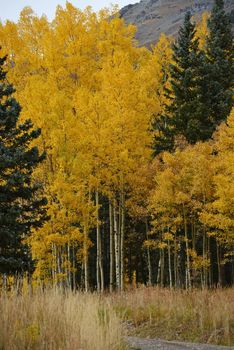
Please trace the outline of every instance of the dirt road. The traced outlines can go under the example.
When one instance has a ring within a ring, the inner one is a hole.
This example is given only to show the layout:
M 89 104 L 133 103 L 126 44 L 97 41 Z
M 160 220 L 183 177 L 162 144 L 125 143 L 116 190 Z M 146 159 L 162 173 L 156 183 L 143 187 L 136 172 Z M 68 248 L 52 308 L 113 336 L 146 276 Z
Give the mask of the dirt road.
M 154 339 L 144 339 L 136 337 L 126 337 L 126 342 L 130 345 L 130 349 L 133 350 L 234 350 L 234 347 L 230 347 L 220 346 L 205 344 L 199 344 L 183 342 L 172 342 Z

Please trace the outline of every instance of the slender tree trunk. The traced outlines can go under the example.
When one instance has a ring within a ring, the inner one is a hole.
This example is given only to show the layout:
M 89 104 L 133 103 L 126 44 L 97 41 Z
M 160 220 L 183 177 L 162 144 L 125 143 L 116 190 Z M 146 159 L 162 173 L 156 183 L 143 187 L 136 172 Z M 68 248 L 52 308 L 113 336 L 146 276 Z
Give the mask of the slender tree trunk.
M 193 219 L 193 221 L 191 225 L 192 241 L 192 248 L 195 253 L 196 251 L 196 232 L 195 219 Z M 195 276 L 195 268 L 192 268 L 192 276 Z
M 189 249 L 188 234 L 188 228 L 187 221 L 185 213 L 185 209 L 183 207 L 184 217 L 184 228 L 185 234 L 186 252 L 186 259 L 187 261 L 186 272 L 187 270 L 186 275 L 187 277 L 186 288 L 191 288 L 191 282 L 190 265 Z
M 73 290 L 77 289 L 76 288 L 76 279 L 75 264 L 75 248 L 73 243 L 72 250 L 72 281 L 73 279 L 72 286 Z
M 59 277 L 58 284 L 60 288 L 63 286 L 62 273 L 62 248 L 61 246 L 57 249 L 57 253 L 58 267 L 58 271 Z
M 221 266 L 220 251 L 219 244 L 216 240 L 217 257 L 218 274 L 218 286 L 221 287 L 222 285 L 222 281 Z
M 164 285 L 164 275 L 165 259 L 165 254 L 164 249 L 161 249 L 162 253 L 161 254 L 161 273 L 160 284 L 162 288 Z
M 148 245 L 147 246 L 147 258 L 148 274 L 148 285 L 151 286 L 152 286 L 152 267 L 151 262 L 150 249 Z M 149 238 L 148 229 L 148 220 L 147 217 L 145 222 L 146 228 L 146 236 L 147 242 Z
M 100 253 L 100 241 L 99 243 L 100 236 L 100 232 L 99 215 L 99 210 L 98 206 L 99 204 L 99 200 L 98 191 L 96 191 L 96 228 L 96 243 L 97 247 L 96 268 L 96 276 L 97 288 L 97 292 L 99 293 L 101 289 L 100 280 L 100 273 L 99 269 L 100 263 L 99 265 Z
M 120 286 L 122 292 L 124 288 L 124 247 L 125 229 L 125 204 L 124 193 L 122 189 L 121 198 L 121 205 L 120 209 L 121 213 L 121 226 L 120 245 Z
M 62 246 L 61 249 L 60 260 L 61 258 L 61 270 L 62 276 L 61 281 L 61 285 L 63 288 L 64 290 L 66 287 L 66 278 L 65 280 L 66 273 L 64 261 L 64 257 L 66 256 L 66 251 L 64 250 L 66 250 L 64 246 Z
M 175 234 L 174 241 L 174 284 L 177 289 L 178 286 L 178 260 L 177 245 L 177 241 L 176 236 Z
M 56 267 L 57 263 L 56 254 L 56 247 L 54 243 L 52 243 L 52 282 L 53 286 L 56 286 L 57 284 L 57 280 Z
M 209 287 L 211 287 L 213 283 L 212 280 L 212 268 L 211 259 L 210 244 L 210 237 L 207 237 L 207 258 L 209 259 L 209 263 L 208 278 Z
M 207 258 L 207 254 L 206 239 L 206 233 L 204 229 L 203 232 L 203 264 L 204 262 L 203 269 L 203 287 L 207 287 L 207 268 L 205 263 Z
M 113 262 L 114 264 L 113 257 L 113 244 L 114 238 L 113 221 L 113 210 L 111 201 L 109 201 L 109 214 L 110 232 L 110 288 L 109 288 L 111 293 L 113 290 L 113 266 L 114 268 Z
M 98 292 L 103 292 L 104 290 L 104 276 L 102 258 L 102 253 L 101 234 L 100 229 L 99 210 L 99 193 L 97 189 L 96 194 L 96 208 L 97 232 L 97 263 L 96 270 L 97 284 L 97 288 Z
M 115 248 L 115 258 L 116 282 L 116 286 L 119 291 L 120 288 L 120 273 L 119 256 L 119 239 L 118 224 L 118 220 L 116 210 L 116 201 L 114 201 L 113 215 L 114 219 L 114 230 Z
M 160 254 L 158 265 L 157 276 L 157 286 L 160 282 L 160 278 L 161 264 L 161 257 L 162 259 L 161 253 L 161 249 L 159 250 Z
M 67 280 L 68 288 L 71 289 L 71 259 L 70 248 L 70 244 L 68 241 L 67 248 Z
M 7 291 L 7 276 L 5 272 L 2 276 L 2 280 L 3 290 L 6 294 Z M 17 291 L 18 293 L 18 290 Z
M 168 239 L 168 261 L 169 277 L 169 283 L 171 289 L 172 287 L 172 275 L 171 260 L 171 251 L 170 242 Z
M 84 241 L 83 245 L 84 253 L 84 280 L 85 292 L 88 292 L 89 290 L 89 284 L 88 267 L 88 249 L 87 245 L 88 241 L 88 235 L 86 226 L 84 226 Z

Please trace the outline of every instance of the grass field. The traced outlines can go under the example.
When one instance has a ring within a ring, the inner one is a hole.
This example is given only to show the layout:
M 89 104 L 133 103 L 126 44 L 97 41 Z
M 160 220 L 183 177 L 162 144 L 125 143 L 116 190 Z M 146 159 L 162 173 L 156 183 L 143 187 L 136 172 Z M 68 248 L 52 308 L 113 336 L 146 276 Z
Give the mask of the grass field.
M 87 350 L 116 350 L 125 349 L 122 340 L 124 335 L 138 335 L 144 337 L 158 337 L 170 340 L 184 340 L 229 345 L 234 345 L 234 289 L 178 291 L 155 288 L 141 288 L 121 293 L 116 293 L 103 295 L 76 293 L 69 292 L 63 293 L 56 290 L 51 290 L 18 296 L 14 294 L 0 297 L 0 350 Z
M 115 307 L 121 319 L 125 320 L 128 327 L 128 333 L 132 335 L 138 335 L 144 337 L 152 337 L 170 340 L 184 340 L 196 342 L 230 345 L 234 345 L 234 289 L 198 290 L 184 291 L 186 290 L 174 290 L 155 288 L 144 288 L 128 292 L 121 295 L 112 296 Z
M 28 295 L 21 296 L 1 297 L 0 302 L 0 349 L 3 350 L 62 350 L 117 350 L 121 349 L 121 327 L 120 322 L 110 304 L 102 300 L 96 295 L 87 295 L 80 293 L 75 294 L 71 293 L 62 294 L 56 291 L 48 291 L 45 293 L 38 293 L 32 296 Z

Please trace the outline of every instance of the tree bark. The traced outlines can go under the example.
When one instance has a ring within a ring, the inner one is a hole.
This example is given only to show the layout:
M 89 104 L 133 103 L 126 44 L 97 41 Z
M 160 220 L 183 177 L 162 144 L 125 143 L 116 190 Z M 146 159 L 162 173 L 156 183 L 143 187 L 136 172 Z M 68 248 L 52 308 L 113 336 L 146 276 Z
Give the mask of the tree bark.
M 116 210 L 116 201 L 114 201 L 113 215 L 114 219 L 114 231 L 115 249 L 115 261 L 116 279 L 116 286 L 119 291 L 120 288 L 120 274 L 119 257 L 119 239 L 118 224 L 118 220 Z
M 113 266 L 114 268 L 113 253 L 114 234 L 113 227 L 113 210 L 111 201 L 109 201 L 109 215 L 110 233 L 110 277 L 110 284 L 109 289 L 111 293 L 113 290 Z
M 171 261 L 171 251 L 170 242 L 168 239 L 168 262 L 169 276 L 169 280 L 170 288 L 172 288 L 172 276 Z
M 88 235 L 86 225 L 84 228 L 84 247 L 83 245 L 84 253 L 84 278 L 85 292 L 88 292 L 89 290 L 89 285 L 88 268 L 88 246 L 87 248 Z
M 96 191 L 96 216 L 97 240 L 97 263 L 96 270 L 97 284 L 97 288 L 98 292 L 103 292 L 104 290 L 104 276 L 102 258 L 102 252 L 101 235 L 100 228 L 99 209 L 99 193 L 97 189 Z
M 187 220 L 185 212 L 185 210 L 183 207 L 184 221 L 184 229 L 185 235 L 186 253 L 186 263 L 187 261 L 186 268 L 186 289 L 189 288 L 191 288 L 191 280 L 190 265 L 189 250 L 188 233 L 188 229 Z
M 150 249 L 148 245 L 147 246 L 147 258 L 148 274 L 148 285 L 151 286 L 152 286 L 152 267 L 151 262 Z M 146 236 L 147 242 L 149 238 L 148 231 L 148 220 L 146 217 Z
M 121 213 L 121 226 L 120 245 L 120 288 L 122 292 L 124 288 L 124 247 L 125 229 L 125 204 L 124 193 L 122 189 L 121 196 L 121 205 L 120 209 Z

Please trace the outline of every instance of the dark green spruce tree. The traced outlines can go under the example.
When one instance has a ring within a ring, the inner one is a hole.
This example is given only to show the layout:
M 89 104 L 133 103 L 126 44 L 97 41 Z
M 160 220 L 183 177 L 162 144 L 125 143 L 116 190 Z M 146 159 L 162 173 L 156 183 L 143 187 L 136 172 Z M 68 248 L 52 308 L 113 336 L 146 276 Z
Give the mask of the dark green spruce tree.
M 0 59 L 0 274 L 20 274 L 30 269 L 30 253 L 23 241 L 30 233 L 31 229 L 40 227 L 47 218 L 46 213 L 46 200 L 42 194 L 42 186 L 34 182 L 32 178 L 33 170 L 45 159 L 45 154 L 40 154 L 38 148 L 30 146 L 31 142 L 39 137 L 40 133 L 40 129 L 34 129 L 30 119 L 21 124 L 19 119 L 21 108 L 19 104 L 13 96 L 15 91 L 12 85 L 8 83 L 5 70 L 6 56 Z
M 169 150 L 173 149 L 176 138 L 182 136 L 186 139 L 188 143 L 195 143 L 200 140 L 205 140 L 210 134 L 211 127 L 209 117 L 206 112 L 206 108 L 203 97 L 204 81 L 201 75 L 201 67 L 204 67 L 205 53 L 199 50 L 199 41 L 195 37 L 195 25 L 191 21 L 191 14 L 188 12 L 185 16 L 184 22 L 179 31 L 178 39 L 173 46 L 173 59 L 175 63 L 170 66 L 171 81 L 171 90 L 166 92 L 167 97 L 172 101 L 166 109 L 166 115 L 162 117 L 159 126 L 161 136 L 156 141 L 156 152 L 163 150 Z
M 214 124 L 214 128 L 223 121 L 225 121 L 230 113 L 233 103 L 232 97 L 233 93 L 234 65 L 233 66 L 234 55 L 233 40 L 231 20 L 231 15 L 224 12 L 224 0 L 216 0 L 210 17 L 208 21 L 209 34 L 207 38 L 207 60 L 204 72 L 206 75 L 206 92 L 205 97 L 207 109 Z

